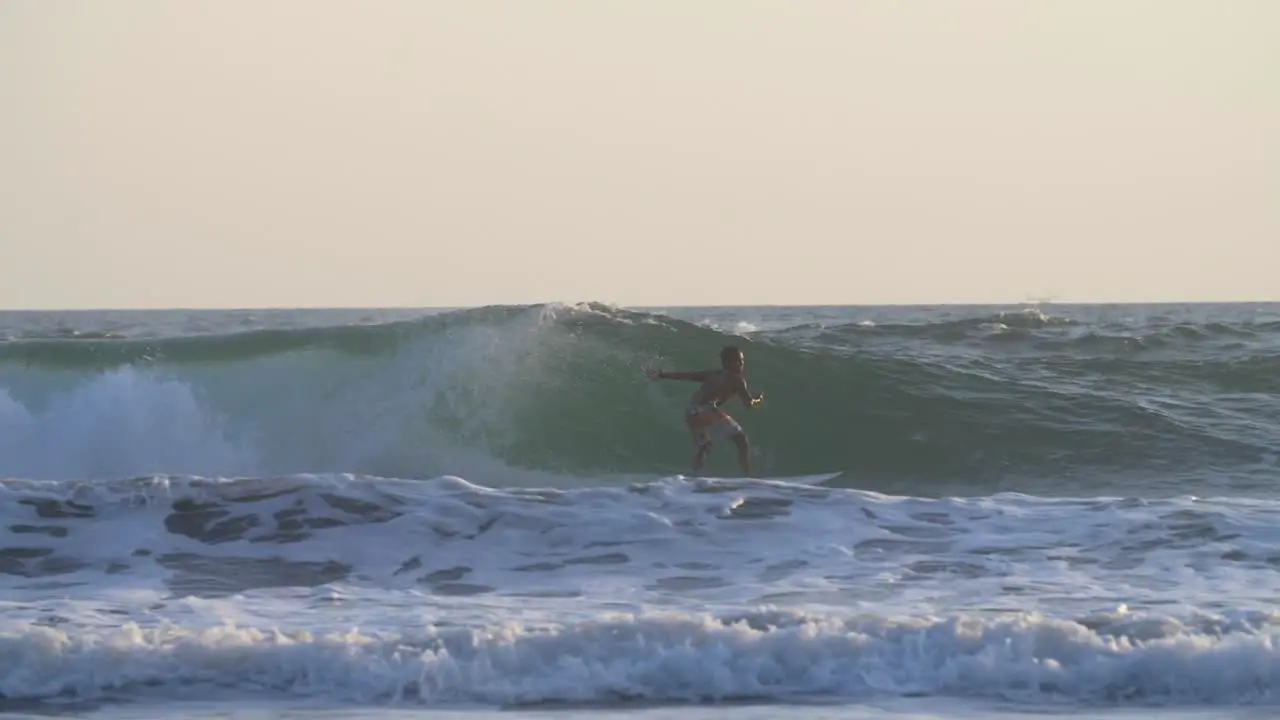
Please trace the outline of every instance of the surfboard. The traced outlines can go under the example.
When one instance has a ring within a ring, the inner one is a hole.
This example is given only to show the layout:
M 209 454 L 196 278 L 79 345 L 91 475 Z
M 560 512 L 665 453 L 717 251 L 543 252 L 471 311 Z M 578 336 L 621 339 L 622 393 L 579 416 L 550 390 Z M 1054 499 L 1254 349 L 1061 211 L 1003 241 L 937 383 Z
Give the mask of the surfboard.
M 842 472 L 835 472 L 792 477 L 764 478 L 787 483 L 810 485 L 821 485 L 829 481 L 842 475 Z
M 797 476 L 766 476 L 756 477 L 726 476 L 722 477 L 716 476 L 685 476 L 689 480 L 700 480 L 746 482 L 758 482 L 805 485 L 810 486 L 818 486 L 842 475 L 842 472 L 825 473 Z

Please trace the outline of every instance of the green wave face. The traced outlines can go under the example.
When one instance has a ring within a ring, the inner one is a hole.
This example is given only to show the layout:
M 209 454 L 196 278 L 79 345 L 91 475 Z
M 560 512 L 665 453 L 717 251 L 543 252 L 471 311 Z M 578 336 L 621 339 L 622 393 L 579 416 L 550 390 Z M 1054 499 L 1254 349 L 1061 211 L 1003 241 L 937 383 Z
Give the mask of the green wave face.
M 1097 328 L 1054 327 L 1049 321 L 974 321 L 894 326 L 799 326 L 740 337 L 662 315 L 591 306 L 486 307 L 385 324 L 153 339 L 36 339 L 0 343 L 0 444 L 0 474 L 30 477 L 158 472 L 235 473 L 346 472 L 416 477 L 473 472 L 475 462 L 558 475 L 687 473 L 693 449 L 680 414 L 696 384 L 647 380 L 642 368 L 693 369 L 716 367 L 719 349 L 730 342 L 745 350 L 750 388 L 767 393 L 761 408 L 726 405 L 751 436 L 757 474 L 784 476 L 845 471 L 844 483 L 920 494 L 956 486 L 1019 489 L 1031 482 L 1068 486 L 1104 476 L 1169 477 L 1193 467 L 1245 472 L 1269 461 L 1280 418 L 1275 402 L 1280 366 L 1273 352 L 1228 352 L 1244 333 L 1265 334 L 1274 328 L 1166 327 L 1144 339 L 1144 353 Z M 731 447 L 713 449 L 707 474 L 738 474 Z

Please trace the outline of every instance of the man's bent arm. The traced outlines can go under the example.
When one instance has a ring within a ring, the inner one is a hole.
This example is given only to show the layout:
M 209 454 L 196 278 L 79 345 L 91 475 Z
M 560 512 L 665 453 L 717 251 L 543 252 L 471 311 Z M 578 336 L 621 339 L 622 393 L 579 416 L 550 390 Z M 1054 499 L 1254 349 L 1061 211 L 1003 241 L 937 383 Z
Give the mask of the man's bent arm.
M 745 380 L 740 380 L 737 385 L 737 394 L 745 406 L 749 407 L 753 407 L 759 404 L 762 400 L 763 394 L 754 397 L 750 395 Z

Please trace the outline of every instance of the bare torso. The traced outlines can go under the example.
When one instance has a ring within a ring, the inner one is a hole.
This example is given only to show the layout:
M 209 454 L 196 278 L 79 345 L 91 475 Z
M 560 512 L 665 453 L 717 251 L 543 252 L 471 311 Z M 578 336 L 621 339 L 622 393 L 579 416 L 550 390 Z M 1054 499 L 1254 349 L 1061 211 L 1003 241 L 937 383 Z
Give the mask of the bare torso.
M 717 407 L 737 394 L 743 392 L 744 382 L 741 376 L 719 371 L 710 371 L 700 387 L 692 394 L 690 402 L 693 407 L 703 407 L 708 406 Z

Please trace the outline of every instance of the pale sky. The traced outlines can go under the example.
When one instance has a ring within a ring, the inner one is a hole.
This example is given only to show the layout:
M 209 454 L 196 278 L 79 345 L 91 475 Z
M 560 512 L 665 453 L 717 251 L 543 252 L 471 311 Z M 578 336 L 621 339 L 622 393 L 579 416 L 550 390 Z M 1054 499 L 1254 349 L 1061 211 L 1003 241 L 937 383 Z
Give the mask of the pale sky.
M 203 0 L 0 0 L 0 308 L 359 306 L 444 306 L 592 300 L 630 305 L 1011 302 L 1051 293 L 1064 301 L 1280 300 L 1280 0 Z

